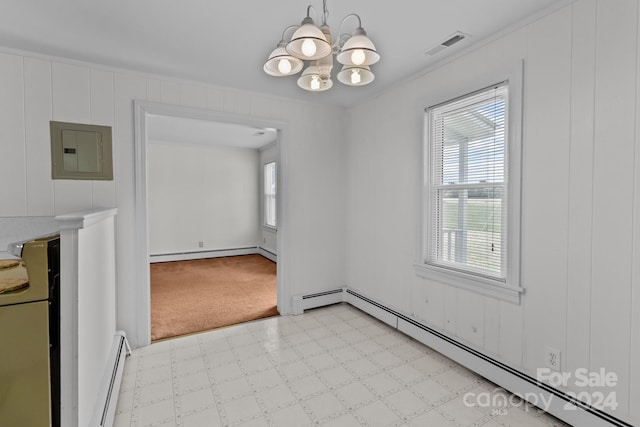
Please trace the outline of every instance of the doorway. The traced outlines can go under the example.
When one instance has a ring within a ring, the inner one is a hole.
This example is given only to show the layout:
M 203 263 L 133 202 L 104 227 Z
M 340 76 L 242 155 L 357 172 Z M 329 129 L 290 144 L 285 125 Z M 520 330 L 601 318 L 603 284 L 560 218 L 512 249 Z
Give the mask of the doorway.
M 151 305 L 149 264 L 151 253 L 150 249 L 149 196 L 149 175 L 150 131 L 153 118 L 157 116 L 213 122 L 248 127 L 257 130 L 272 130 L 277 132 L 275 159 L 278 165 L 277 185 L 278 189 L 277 207 L 278 215 L 277 246 L 278 250 L 277 277 L 277 309 L 282 314 L 289 314 L 290 308 L 288 303 L 289 295 L 287 291 L 285 274 L 287 262 L 286 247 L 283 243 L 286 235 L 286 155 L 286 125 L 275 120 L 261 119 L 249 116 L 211 111 L 142 101 L 135 101 L 135 148 L 136 172 L 135 176 L 136 188 L 136 298 L 138 334 L 139 345 L 148 345 L 151 341 Z

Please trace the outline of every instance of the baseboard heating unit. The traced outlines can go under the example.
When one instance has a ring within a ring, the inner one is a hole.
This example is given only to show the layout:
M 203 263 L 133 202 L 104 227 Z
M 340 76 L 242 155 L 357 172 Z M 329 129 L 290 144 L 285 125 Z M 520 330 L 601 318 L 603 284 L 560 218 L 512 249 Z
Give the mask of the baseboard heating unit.
M 122 379 L 126 357 L 132 353 L 125 335 L 124 331 L 117 331 L 114 337 L 109 362 L 102 380 L 97 401 L 93 419 L 92 426 L 101 427 L 111 427 L 113 425 L 120 387 Z
M 302 314 L 304 310 L 339 303 L 344 301 L 344 288 L 337 289 L 305 295 L 293 296 L 293 314 L 296 315 Z
M 149 262 L 152 263 L 176 261 L 182 261 L 212 258 L 236 256 L 256 254 L 260 252 L 258 247 L 245 247 L 241 248 L 236 248 L 213 250 L 196 251 L 159 254 L 154 254 L 149 256 Z
M 549 403 L 548 413 L 574 426 L 605 427 L 634 427 L 633 425 L 617 418 L 601 410 L 586 404 L 569 395 L 507 365 L 437 330 L 348 288 L 344 288 L 293 297 L 293 314 L 301 314 L 305 309 L 314 308 L 339 302 L 345 302 L 376 318 L 444 355 L 511 392 L 525 398 L 529 396 L 539 396 Z

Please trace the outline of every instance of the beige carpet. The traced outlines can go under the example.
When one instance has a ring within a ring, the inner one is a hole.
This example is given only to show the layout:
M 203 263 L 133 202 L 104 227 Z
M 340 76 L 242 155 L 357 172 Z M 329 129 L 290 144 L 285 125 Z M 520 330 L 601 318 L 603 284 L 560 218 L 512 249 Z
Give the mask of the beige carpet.
M 151 280 L 151 339 L 157 340 L 231 325 L 261 318 L 277 315 L 276 278 L 276 264 L 260 255 L 247 255 L 241 256 L 150 264 Z

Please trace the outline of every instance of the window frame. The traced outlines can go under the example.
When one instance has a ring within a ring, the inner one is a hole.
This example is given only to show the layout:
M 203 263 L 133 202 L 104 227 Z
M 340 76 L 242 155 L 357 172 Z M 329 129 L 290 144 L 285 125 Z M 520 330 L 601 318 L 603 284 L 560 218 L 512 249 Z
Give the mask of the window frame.
M 511 66 L 489 71 L 480 76 L 459 81 L 451 81 L 450 84 L 441 86 L 432 96 L 424 100 L 420 106 L 420 122 L 422 129 L 419 190 L 420 195 L 419 233 L 415 271 L 418 276 L 448 285 L 472 291 L 484 295 L 519 304 L 521 295 L 524 291 L 520 284 L 520 250 L 522 139 L 522 119 L 523 61 Z M 504 240 L 506 244 L 506 251 L 502 255 L 505 260 L 505 279 L 494 278 L 468 270 L 452 268 L 441 265 L 427 263 L 432 214 L 430 189 L 431 185 L 429 126 L 429 116 L 428 112 L 430 108 L 472 95 L 506 81 L 508 88 L 508 119 L 505 152 L 507 159 L 505 166 L 506 194 L 506 205 L 504 209 L 506 217 Z
M 277 217 L 277 172 L 277 164 L 275 160 L 264 162 L 262 170 L 263 181 L 262 185 L 263 199 L 263 207 L 262 211 L 263 221 L 263 227 L 269 230 L 276 231 L 278 222 Z M 267 193 L 266 187 L 267 185 L 266 174 L 267 176 L 267 167 L 273 164 L 274 172 L 275 176 L 274 182 L 275 190 L 273 194 Z M 274 225 L 268 223 L 268 216 L 267 212 L 268 206 L 268 201 L 269 197 L 273 197 L 274 206 L 275 210 L 274 217 Z

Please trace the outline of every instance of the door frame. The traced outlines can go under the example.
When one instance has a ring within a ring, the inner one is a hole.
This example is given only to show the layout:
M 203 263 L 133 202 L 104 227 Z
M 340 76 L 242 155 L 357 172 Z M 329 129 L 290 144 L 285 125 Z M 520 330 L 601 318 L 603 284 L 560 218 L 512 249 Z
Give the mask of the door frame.
M 291 302 L 288 278 L 288 262 L 286 242 L 287 230 L 287 150 L 288 128 L 287 123 L 278 120 L 247 115 L 201 109 L 141 100 L 134 100 L 134 124 L 135 204 L 135 245 L 134 249 L 135 267 L 134 279 L 137 335 L 137 346 L 145 346 L 151 344 L 151 323 L 149 253 L 147 164 L 148 160 L 147 119 L 149 115 L 162 115 L 237 124 L 261 128 L 275 128 L 278 132 L 276 161 L 278 166 L 277 183 L 278 190 L 276 204 L 278 214 L 277 243 L 277 308 L 281 315 L 291 314 Z

